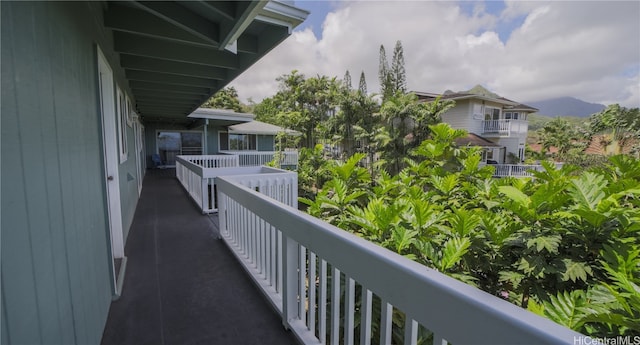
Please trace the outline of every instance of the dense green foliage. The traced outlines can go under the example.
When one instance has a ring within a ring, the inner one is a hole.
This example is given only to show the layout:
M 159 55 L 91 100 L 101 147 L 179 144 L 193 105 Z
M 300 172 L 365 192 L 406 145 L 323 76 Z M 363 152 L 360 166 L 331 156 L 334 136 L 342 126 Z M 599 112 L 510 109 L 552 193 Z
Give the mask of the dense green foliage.
M 540 143 L 542 144 L 543 152 L 547 152 L 552 146 L 557 149 L 556 159 L 563 161 L 568 157 L 577 153 L 581 153 L 589 144 L 591 138 L 588 132 L 580 127 L 573 125 L 568 121 L 559 117 L 548 122 L 538 131 Z
M 592 135 L 600 134 L 605 148 L 612 146 L 613 152 L 617 154 L 621 153 L 626 150 L 630 150 L 636 153 L 640 151 L 640 108 L 630 108 L 620 107 L 617 103 L 609 106 L 601 112 L 594 114 L 590 117 L 590 130 Z
M 640 329 L 640 161 L 624 155 L 612 156 L 605 166 L 583 171 L 567 164 L 559 171 L 549 164 L 532 179 L 492 179 L 492 167 L 481 166 L 479 152 L 474 148 L 456 147 L 453 139 L 465 135 L 465 131 L 453 130 L 446 124 L 430 126 L 431 137 L 413 149 L 407 166 L 393 176 L 380 169 L 374 176 L 358 163 L 365 155 L 358 153 L 343 163 L 315 161 L 313 170 L 301 166 L 301 184 L 305 179 L 314 181 L 314 188 L 301 199 L 311 214 L 405 256 L 583 333 L 595 336 L 639 335 Z M 316 177 L 303 177 L 307 173 Z
M 279 91 L 272 97 L 264 99 L 260 104 L 254 107 L 254 112 L 257 120 L 278 125 L 284 128 L 293 129 L 302 133 L 301 142 L 303 147 L 313 148 L 317 142 L 318 138 L 324 138 L 328 136 L 327 120 L 335 112 L 338 105 L 341 90 L 345 89 L 337 79 L 324 76 L 308 77 L 295 71 L 277 78 L 279 85 Z
M 238 98 L 237 90 L 233 87 L 228 87 L 221 90 L 216 93 L 208 100 L 201 106 L 205 108 L 226 109 L 232 110 L 236 112 L 241 112 L 245 111 Z

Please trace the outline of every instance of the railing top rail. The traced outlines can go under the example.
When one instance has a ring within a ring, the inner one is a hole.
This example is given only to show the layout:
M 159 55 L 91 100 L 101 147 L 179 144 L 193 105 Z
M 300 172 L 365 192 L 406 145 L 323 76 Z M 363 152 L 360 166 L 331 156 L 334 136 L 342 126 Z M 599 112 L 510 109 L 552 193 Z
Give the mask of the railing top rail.
M 220 152 L 224 154 L 221 156 L 236 155 L 272 155 L 276 153 L 280 153 L 290 155 L 296 154 L 299 152 L 296 150 L 274 151 L 238 151 L 222 150 L 218 152 Z
M 544 167 L 542 165 L 530 164 L 529 165 L 523 164 L 489 164 L 490 166 L 505 167 L 513 167 L 532 168 L 540 168 Z
M 195 172 L 201 176 L 203 175 L 203 167 L 190 161 L 185 158 L 187 156 L 178 155 L 180 156 L 176 156 L 176 162 L 181 164 L 190 170 L 194 171 Z
M 350 276 L 376 294 L 406 313 L 415 320 L 455 344 L 472 343 L 500 343 L 507 344 L 530 343 L 545 344 L 572 343 L 580 334 L 520 308 L 512 304 L 408 259 L 288 206 L 275 202 L 268 197 L 234 182 L 232 178 L 220 177 L 217 182 L 219 190 L 235 200 L 241 200 L 244 206 L 291 238 L 312 251 Z
M 481 121 L 489 123 L 500 123 L 511 122 L 515 123 L 519 122 L 521 123 L 528 122 L 528 120 L 512 119 L 493 119 L 489 120 L 481 120 Z

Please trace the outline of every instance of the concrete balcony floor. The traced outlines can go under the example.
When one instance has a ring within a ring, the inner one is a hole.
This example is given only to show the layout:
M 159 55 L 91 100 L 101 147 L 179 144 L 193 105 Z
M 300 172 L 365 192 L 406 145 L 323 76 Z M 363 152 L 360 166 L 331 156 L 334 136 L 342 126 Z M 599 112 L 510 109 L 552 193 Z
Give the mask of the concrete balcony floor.
M 283 328 L 281 319 L 269 305 L 222 241 L 217 239 L 217 217 L 202 215 L 177 181 L 174 169 L 148 171 L 125 248 L 128 263 L 121 297 L 111 305 L 102 340 L 103 345 L 118 344 L 212 344 L 237 345 L 266 344 L 297 344 L 295 337 Z

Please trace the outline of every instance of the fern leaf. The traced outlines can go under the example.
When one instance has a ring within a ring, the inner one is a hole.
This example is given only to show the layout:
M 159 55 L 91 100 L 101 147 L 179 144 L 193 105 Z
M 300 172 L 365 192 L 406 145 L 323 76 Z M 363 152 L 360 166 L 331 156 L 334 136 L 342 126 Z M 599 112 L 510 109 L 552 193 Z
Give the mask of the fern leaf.
M 514 202 L 522 207 L 526 208 L 530 206 L 531 201 L 529 197 L 524 193 L 520 190 L 512 186 L 499 186 L 499 191 L 502 193 L 508 198 Z
M 561 236 L 555 235 L 548 236 L 540 236 L 528 239 L 526 242 L 527 247 L 530 248 L 535 247 L 537 252 L 541 252 L 543 249 L 550 253 L 557 253 L 559 245 L 562 239 Z
M 598 203 L 606 196 L 603 190 L 607 184 L 604 178 L 604 176 L 590 172 L 585 172 L 577 178 L 571 181 L 571 185 L 569 191 L 575 202 L 578 207 L 591 210 L 596 210 Z
M 467 252 L 470 246 L 471 242 L 469 238 L 463 237 L 465 238 L 451 238 L 445 242 L 444 247 L 443 253 L 440 265 L 439 265 L 441 270 L 444 271 L 456 265 L 462 258 Z
M 558 323 L 574 330 L 579 330 L 584 323 L 584 318 L 586 315 L 582 309 L 586 302 L 585 293 L 581 290 L 573 290 L 575 291 L 559 293 L 555 296 L 550 296 L 550 300 L 544 302 L 544 312 L 546 316 L 557 323 Z
M 565 271 L 562 276 L 562 280 L 565 281 L 570 280 L 574 282 L 578 279 L 582 281 L 587 281 L 587 276 L 593 274 L 591 267 L 581 262 L 576 262 L 569 259 L 562 259 L 565 266 Z

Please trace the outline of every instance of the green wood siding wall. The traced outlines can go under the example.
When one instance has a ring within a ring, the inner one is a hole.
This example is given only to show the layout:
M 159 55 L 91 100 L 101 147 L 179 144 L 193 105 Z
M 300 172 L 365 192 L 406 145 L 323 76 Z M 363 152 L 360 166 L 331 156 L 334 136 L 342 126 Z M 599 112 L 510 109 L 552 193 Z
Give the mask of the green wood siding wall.
M 122 80 L 122 72 L 113 61 L 109 35 L 102 27 L 102 3 L 24 2 L 3 2 L 1 6 L 2 94 L 2 219 L 2 296 L 2 344 L 98 344 L 100 340 L 111 300 L 111 279 L 102 151 L 95 45 L 99 44 L 108 57 L 116 80 Z M 128 229 L 137 198 L 131 191 L 136 189 L 136 181 L 127 181 L 126 173 L 136 177 L 132 128 L 129 130 L 130 160 L 120 167 L 124 228 Z

